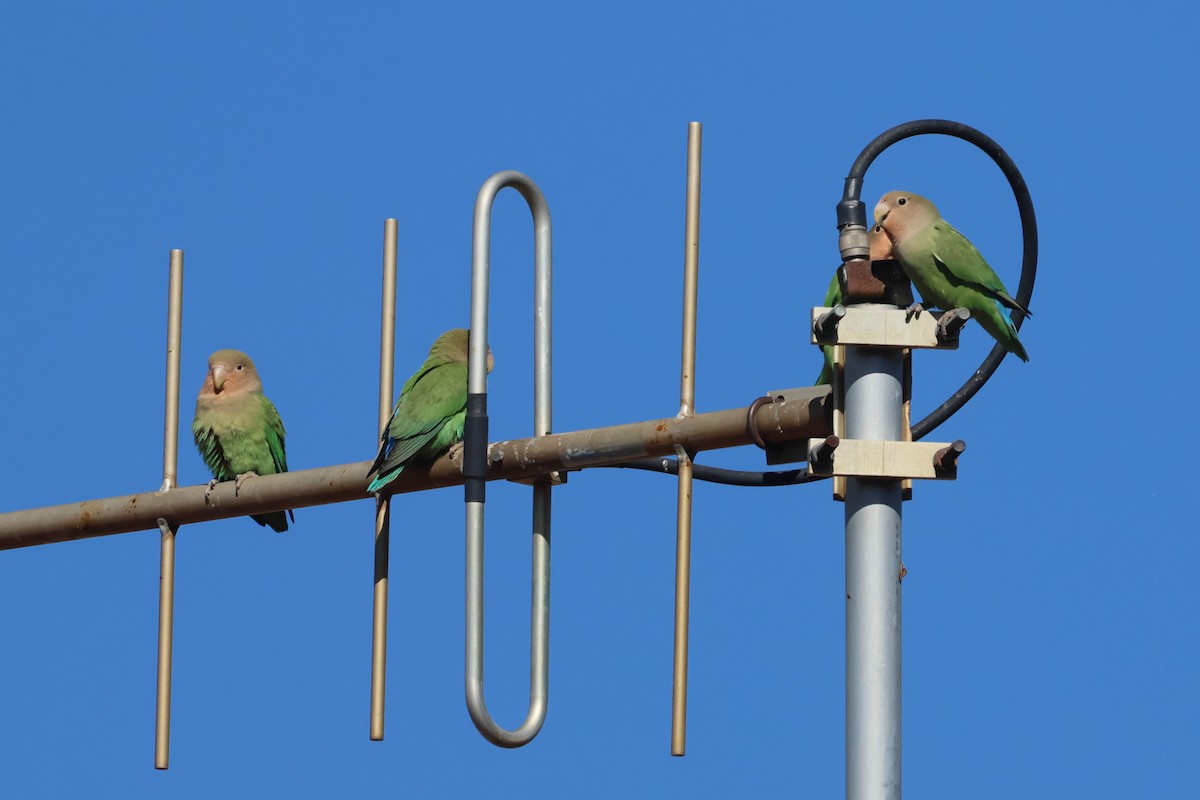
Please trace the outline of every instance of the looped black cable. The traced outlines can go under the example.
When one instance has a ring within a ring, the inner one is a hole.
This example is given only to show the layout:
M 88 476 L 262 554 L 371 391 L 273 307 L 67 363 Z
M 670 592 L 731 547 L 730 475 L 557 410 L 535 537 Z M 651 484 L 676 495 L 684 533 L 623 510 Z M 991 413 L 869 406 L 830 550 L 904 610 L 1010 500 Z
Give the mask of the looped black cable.
M 853 223 L 866 226 L 866 210 L 860 199 L 863 178 L 868 167 L 883 150 L 901 140 L 923 134 L 938 134 L 952 136 L 976 145 L 997 164 L 1007 179 L 1016 199 L 1022 228 L 1023 252 L 1021 276 L 1016 298 L 1020 305 L 1028 308 L 1035 283 L 1038 251 L 1037 225 L 1031 197 L 1023 177 L 1010 156 L 992 139 L 976 129 L 964 124 L 948 120 L 924 119 L 898 125 L 878 136 L 856 158 L 845 181 L 843 198 L 837 207 L 838 227 Z M 978 368 L 961 387 L 936 409 L 912 427 L 912 440 L 919 440 L 932 431 L 960 409 L 992 376 L 1007 353 L 1001 344 L 996 344 Z M 1015 327 L 1019 330 L 1026 316 L 1019 310 L 1012 310 Z
M 808 474 L 806 466 L 788 470 L 760 472 L 727 469 L 692 463 L 693 478 L 697 480 L 728 485 L 757 487 L 794 485 L 826 479 L 828 476 Z M 619 468 L 643 470 L 672 475 L 678 475 L 678 460 L 667 457 L 641 459 L 617 464 L 599 465 L 604 468 Z
M 863 178 L 868 167 L 883 150 L 901 140 L 924 134 L 938 134 L 952 136 L 976 145 L 996 163 L 1008 180 L 1017 202 L 1022 229 L 1023 251 L 1021 276 L 1016 297 L 1018 303 L 1028 309 L 1035 282 L 1038 250 L 1037 224 L 1031 197 L 1023 177 L 1013 161 L 998 143 L 975 128 L 951 120 L 924 119 L 898 125 L 875 138 L 856 158 L 845 181 L 843 198 L 837 205 L 838 227 L 854 224 L 866 227 L 866 210 L 860 199 Z M 1008 352 L 998 343 L 963 385 L 935 410 L 912 427 L 912 438 L 915 442 L 931 432 L 961 408 L 992 376 Z M 738 471 L 693 464 L 693 477 L 699 480 L 742 486 L 767 486 L 792 485 L 820 480 L 827 476 L 810 475 L 805 468 L 785 471 L 767 472 Z M 651 458 L 609 466 L 677 474 L 678 462 L 668 458 Z M 765 450 L 766 446 L 753 423 L 757 410 L 772 398 L 762 397 L 755 400 L 748 410 L 747 424 L 751 439 Z M 1019 310 L 1012 310 L 1014 324 L 1019 331 L 1025 315 Z

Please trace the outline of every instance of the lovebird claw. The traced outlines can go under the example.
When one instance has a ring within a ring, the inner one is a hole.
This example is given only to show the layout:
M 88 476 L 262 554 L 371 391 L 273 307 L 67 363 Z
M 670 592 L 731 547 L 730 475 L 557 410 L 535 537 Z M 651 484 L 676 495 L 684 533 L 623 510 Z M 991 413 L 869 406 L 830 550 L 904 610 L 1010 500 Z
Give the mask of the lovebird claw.
M 460 441 L 452 444 L 448 452 L 448 457 L 451 462 L 456 464 L 461 474 L 463 468 L 463 460 L 462 456 L 464 449 L 464 443 Z
M 915 318 L 919 319 L 920 315 L 925 309 L 920 303 L 915 302 L 906 309 L 906 323 Z
M 210 495 L 220 481 L 213 479 L 208 482 L 204 495 L 204 498 L 206 505 L 211 505 Z
M 962 327 L 965 323 L 965 319 L 959 319 L 959 314 L 960 308 L 955 307 L 950 309 L 944 313 L 938 321 L 937 328 L 939 339 L 951 339 Z M 953 326 L 954 330 L 949 329 Z
M 253 471 L 248 472 L 237 475 L 235 481 L 235 497 L 237 496 L 244 481 L 249 478 L 254 477 L 259 477 L 257 473 Z

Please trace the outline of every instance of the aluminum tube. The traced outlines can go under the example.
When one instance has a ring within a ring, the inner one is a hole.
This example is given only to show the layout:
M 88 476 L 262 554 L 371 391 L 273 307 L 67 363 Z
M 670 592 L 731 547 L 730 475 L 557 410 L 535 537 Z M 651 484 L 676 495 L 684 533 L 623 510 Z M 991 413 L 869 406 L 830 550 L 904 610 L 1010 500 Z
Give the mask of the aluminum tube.
M 390 496 L 382 495 L 376 501 L 374 553 L 372 640 L 369 731 L 370 741 L 382 741 L 384 737 L 388 584 L 390 537 Z M 385 222 L 382 272 L 379 401 L 379 435 L 382 440 L 391 415 L 393 400 L 395 339 L 398 231 L 398 219 L 388 218 Z
M 163 481 L 160 490 L 164 492 L 177 486 L 178 435 L 179 421 L 182 306 L 184 255 L 181 249 L 172 249 L 169 256 L 168 317 L 164 425 Z
M 168 770 L 169 764 L 172 665 L 173 643 L 173 613 L 176 529 L 160 518 L 157 523 L 161 533 L 160 558 L 160 577 L 157 672 L 155 730 L 155 769 Z
M 466 591 L 467 617 L 465 642 L 466 662 L 464 686 L 467 707 L 473 723 L 487 740 L 501 747 L 514 748 L 525 745 L 535 737 L 543 725 L 548 707 L 550 520 L 550 484 L 538 483 L 533 486 L 535 507 L 531 572 L 530 698 L 526 717 L 517 729 L 510 731 L 498 725 L 487 710 L 484 692 L 484 572 L 482 523 L 483 503 L 468 503 Z
M 534 303 L 535 313 L 534 352 L 534 437 L 543 436 L 552 433 L 552 236 L 551 221 L 547 204 L 540 190 L 530 180 L 530 187 L 526 190 L 515 184 L 529 204 L 533 218 L 535 237 L 534 253 L 535 257 Z
M 671 744 L 671 756 L 684 756 L 686 748 L 686 727 L 689 633 L 692 491 L 693 484 L 692 461 L 686 453 L 678 455 L 677 522 L 675 579 Z
M 681 447 L 677 452 L 679 464 L 677 502 L 676 573 L 674 619 L 671 748 L 671 755 L 684 756 L 686 747 L 686 720 L 690 599 L 691 532 L 693 485 L 692 461 L 689 453 Z M 681 357 L 680 419 L 695 414 L 695 379 L 698 285 L 702 124 L 692 121 L 688 127 L 685 205 L 684 282 Z
M 695 380 L 700 210 L 702 135 L 702 125 L 698 122 L 690 122 L 688 128 L 685 204 L 684 284 L 681 360 L 681 416 L 695 414 Z
M 533 484 L 533 506 L 531 566 L 530 704 L 526 719 L 520 729 L 514 733 L 514 738 L 533 737 L 541 727 L 546 716 L 548 700 L 549 668 L 550 563 L 551 551 L 551 483 L 544 482 Z
M 156 692 L 155 769 L 166 770 L 169 766 L 169 739 L 173 637 L 173 612 L 176 530 L 160 518 L 155 523 L 161 529 L 159 615 Z M 159 492 L 166 493 L 177 485 L 183 275 L 184 255 L 181 249 L 171 249 L 169 256 L 169 275 L 166 373 L 165 386 L 163 479 Z
M 398 254 L 398 219 L 388 217 L 385 221 L 382 271 L 379 398 L 378 411 L 380 438 L 392 414 L 395 350 L 396 298 Z
M 847 483 L 845 504 L 846 546 L 846 797 L 850 800 L 898 800 L 901 796 L 901 590 L 899 577 L 901 554 L 901 480 L 851 479 Z M 902 351 L 849 347 L 846 352 L 845 387 L 846 438 L 895 441 L 902 438 Z
M 535 485 L 533 499 L 533 592 L 531 618 L 530 706 L 524 723 L 515 731 L 504 730 L 494 722 L 487 710 L 483 690 L 483 617 L 484 499 L 480 477 L 484 460 L 484 435 L 486 431 L 487 350 L 491 212 L 497 192 L 509 186 L 520 191 L 530 208 L 534 229 L 535 286 L 534 439 L 551 433 L 552 235 L 549 211 L 542 192 L 531 179 L 516 171 L 504 171 L 491 176 L 482 186 L 476 198 L 473 229 L 471 321 L 468 372 L 468 402 L 463 461 L 467 476 L 466 507 L 466 606 L 465 695 L 469 713 L 481 735 L 501 747 L 519 747 L 534 739 L 544 721 L 547 705 L 549 589 L 549 483 Z
M 205 484 L 177 488 L 163 494 L 155 491 L 0 513 L 0 550 L 155 529 L 160 516 L 178 525 L 370 498 L 366 490 L 370 460 L 264 476 L 244 484 L 236 497 L 233 480 L 216 485 L 209 504 L 204 501 Z M 562 471 L 627 462 L 649 457 L 674 455 L 678 446 L 694 452 L 751 444 L 746 427 L 747 407 L 702 413 L 682 420 L 673 417 L 525 439 L 502 441 L 489 445 L 488 480 L 513 480 Z M 754 420 L 758 431 L 768 443 L 827 436 L 831 433 L 829 386 L 806 388 L 798 399 L 761 406 Z M 387 487 L 394 493 L 406 493 L 463 484 L 460 468 L 444 456 L 430 465 L 413 465 Z

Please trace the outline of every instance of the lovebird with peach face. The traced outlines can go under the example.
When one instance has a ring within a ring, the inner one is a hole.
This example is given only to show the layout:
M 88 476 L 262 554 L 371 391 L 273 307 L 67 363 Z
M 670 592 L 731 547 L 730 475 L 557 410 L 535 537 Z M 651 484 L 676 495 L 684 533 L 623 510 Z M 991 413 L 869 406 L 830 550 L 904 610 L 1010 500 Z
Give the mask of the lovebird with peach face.
M 909 192 L 893 191 L 884 195 L 874 210 L 875 221 L 890 239 L 895 257 L 919 292 L 924 302 L 942 309 L 967 308 L 973 318 L 1006 349 L 1027 362 L 1028 354 L 1018 338 L 1011 311 L 1019 310 L 1029 317 L 1031 313 L 1010 295 L 999 277 L 971 242 L 941 217 L 939 211 L 929 200 Z M 910 312 L 920 314 L 921 307 L 915 303 Z
M 208 362 L 209 368 L 197 400 L 192 429 L 197 448 L 213 476 L 205 495 L 206 499 L 218 482 L 236 480 L 235 493 L 247 478 L 286 472 L 285 430 L 276 406 L 263 394 L 263 387 L 254 363 L 246 354 L 235 350 L 220 350 L 211 355 Z M 250 516 L 259 525 L 268 525 L 278 533 L 288 530 L 289 510 Z

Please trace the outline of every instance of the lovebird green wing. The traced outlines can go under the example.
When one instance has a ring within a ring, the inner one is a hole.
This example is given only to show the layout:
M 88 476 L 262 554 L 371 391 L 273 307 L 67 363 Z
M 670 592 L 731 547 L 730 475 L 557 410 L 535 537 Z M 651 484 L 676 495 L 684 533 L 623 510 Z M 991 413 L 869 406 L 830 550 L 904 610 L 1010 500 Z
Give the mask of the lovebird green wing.
M 953 282 L 971 285 L 981 292 L 989 295 L 1010 309 L 1019 309 L 1030 317 L 1030 312 L 1011 297 L 1000 278 L 970 241 L 947 222 L 942 220 L 933 225 L 933 234 L 931 238 L 931 252 L 937 267 L 948 275 Z
M 262 467 L 268 471 L 254 470 L 260 475 L 288 472 L 286 459 L 285 442 L 285 431 L 280 415 L 272 402 L 264 395 L 259 394 L 259 398 L 263 407 L 265 427 L 264 431 L 268 457 L 261 458 Z M 259 515 L 251 515 L 252 519 L 260 524 L 269 526 L 277 532 L 285 532 L 288 528 L 288 517 L 294 522 L 294 514 L 290 508 L 286 512 L 282 511 Z
M 466 404 L 467 364 L 455 363 L 438 363 L 413 375 L 404 386 L 383 439 L 383 445 L 370 471 L 379 473 L 368 487 L 368 492 L 376 492 L 396 477 L 410 461 L 416 459 L 427 460 L 439 456 L 462 438 Z
M 833 346 L 821 346 L 824 361 L 822 369 L 814 385 L 827 385 L 832 383 L 833 377 Z M 826 292 L 823 305 L 827 307 L 832 307 L 842 303 L 842 292 L 839 277 L 840 266 L 834 273 Z

